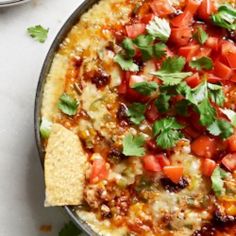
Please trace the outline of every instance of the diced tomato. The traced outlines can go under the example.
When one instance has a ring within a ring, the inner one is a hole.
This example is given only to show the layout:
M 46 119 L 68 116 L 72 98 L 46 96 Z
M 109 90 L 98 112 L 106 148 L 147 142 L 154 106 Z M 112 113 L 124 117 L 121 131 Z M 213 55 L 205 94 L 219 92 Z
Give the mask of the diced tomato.
M 163 169 L 164 174 L 173 182 L 177 184 L 180 180 L 183 175 L 183 167 L 181 166 L 176 166 L 170 165 L 172 166 L 165 166 Z
M 204 176 L 210 177 L 212 174 L 216 166 L 216 162 L 213 160 L 207 158 L 203 160 L 202 163 L 202 171 L 203 175 L 206 175 Z
M 198 156 L 207 158 L 211 158 L 216 154 L 217 150 L 217 144 L 216 140 L 205 135 L 202 135 L 193 141 L 191 145 L 191 149 L 194 154 Z
M 186 11 L 181 14 L 177 16 L 171 20 L 171 25 L 175 27 L 185 27 L 191 25 L 191 24 L 193 20 L 193 15 L 189 12 Z
M 234 82 L 235 84 L 236 82 L 236 72 L 233 72 L 235 73 L 231 76 L 230 81 Z
M 145 81 L 144 77 L 137 75 L 131 75 L 130 79 L 129 80 L 129 87 L 132 87 L 134 84 L 139 83 Z
M 226 40 L 222 40 L 221 43 L 221 54 L 224 56 L 229 53 L 236 53 L 236 45 L 235 47 L 234 43 L 231 42 Z
M 166 166 L 169 166 L 170 164 L 170 162 L 168 158 L 163 154 L 160 154 L 156 155 L 156 157 L 162 169 L 163 168 Z
M 208 20 L 210 17 L 212 13 L 216 11 L 216 8 L 213 1 L 211 0 L 203 0 L 198 10 L 198 15 L 201 19 L 206 20 Z
M 192 37 L 192 28 L 190 27 L 183 27 L 179 28 L 172 28 L 170 39 L 171 41 L 179 46 L 183 46 L 187 45 Z
M 205 44 L 207 45 L 205 46 L 207 46 L 213 50 L 218 51 L 219 47 L 219 38 L 215 37 L 208 37 L 208 38 Z
M 235 171 L 236 169 L 236 153 L 231 153 L 233 154 L 229 154 L 225 156 L 222 160 L 222 164 L 229 170 L 231 171 Z
M 152 20 L 154 19 L 155 15 L 151 13 L 150 14 L 146 14 L 141 18 L 141 22 L 147 24 Z
M 219 61 L 220 60 L 217 60 L 214 65 L 214 74 L 219 77 L 225 80 L 228 80 L 232 74 L 232 69 Z
M 232 69 L 236 69 L 236 52 L 234 53 L 229 52 L 229 54 L 228 52 L 225 56 L 227 60 L 229 65 L 231 68 Z
M 204 57 L 208 57 L 211 53 L 212 49 L 211 48 L 203 47 L 201 48 L 200 49 L 196 56 L 198 58 Z
M 201 80 L 198 73 L 196 73 L 191 76 L 187 78 L 185 79 L 187 80 L 185 80 L 188 85 L 192 88 L 194 88 L 200 84 L 201 82 Z
M 159 113 L 157 108 L 154 103 L 153 103 L 149 104 L 149 105 L 145 114 L 148 121 L 153 122 L 159 117 Z
M 128 37 L 133 39 L 140 35 L 141 34 L 143 34 L 144 33 L 146 29 L 146 25 L 142 23 L 138 23 L 131 25 L 127 25 L 125 26 Z
M 212 74 L 207 74 L 207 81 L 211 83 L 218 83 L 223 80 L 221 79 L 223 78 L 220 78 Z
M 235 134 L 231 136 L 230 136 L 227 141 L 228 141 L 229 148 L 231 152 L 236 152 L 236 134 Z
M 147 148 L 150 150 L 152 150 L 152 151 L 157 149 L 157 145 L 155 140 L 151 139 L 150 139 L 146 141 Z
M 177 16 L 173 19 L 171 21 L 172 26 L 179 27 L 183 27 L 191 25 L 192 21 L 193 21 L 193 17 L 197 10 L 200 4 L 200 2 L 195 0 L 188 0 L 186 7 L 183 13 Z
M 185 57 L 188 60 L 186 61 L 190 61 L 192 58 L 193 57 L 197 54 L 198 51 L 199 53 L 200 47 L 199 45 L 188 45 L 186 46 L 180 47 L 178 51 L 178 54 Z
M 150 3 L 150 6 L 155 15 L 162 17 L 164 17 L 174 12 L 175 10 L 172 6 L 169 1 L 163 0 L 155 0 Z
M 147 171 L 150 171 L 157 172 L 161 171 L 161 167 L 157 158 L 153 155 L 147 155 L 142 158 L 142 159 L 144 167 Z
M 102 158 L 98 158 L 100 159 L 96 159 L 93 161 L 91 174 L 90 177 L 90 183 L 93 184 L 99 182 L 101 180 L 106 179 L 108 175 L 108 171 L 106 167 L 106 163 L 104 159 Z
M 186 137 L 195 138 L 197 138 L 200 134 L 201 133 L 197 130 L 189 126 L 187 128 L 186 126 L 183 130 L 184 133 Z

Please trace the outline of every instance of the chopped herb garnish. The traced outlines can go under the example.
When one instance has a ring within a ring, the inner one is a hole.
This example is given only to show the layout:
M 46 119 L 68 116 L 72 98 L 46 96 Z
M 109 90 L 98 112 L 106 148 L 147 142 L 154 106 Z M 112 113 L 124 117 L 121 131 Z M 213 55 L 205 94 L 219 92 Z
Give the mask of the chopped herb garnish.
M 199 102 L 198 108 L 197 106 L 200 116 L 200 122 L 203 126 L 207 126 L 211 125 L 214 121 L 216 116 L 216 112 L 214 108 L 212 106 L 208 99 L 209 98 L 205 98 L 200 104 Z
M 145 142 L 145 140 L 143 136 L 142 135 L 138 135 L 134 136 L 131 134 L 129 134 L 125 136 L 123 140 L 123 154 L 127 156 L 143 156 L 145 153 L 145 148 L 143 147 Z
M 163 81 L 164 85 L 176 85 L 180 83 L 183 79 L 191 75 L 193 73 L 189 72 L 181 72 L 183 69 L 186 62 L 184 58 L 185 57 L 168 57 L 162 64 L 161 68 L 159 71 L 152 73 L 155 75 L 161 80 Z
M 123 55 L 119 54 L 118 54 L 114 57 L 114 61 L 118 63 L 122 69 L 126 71 L 130 71 L 135 72 L 139 70 L 139 69 L 138 65 L 134 63 L 132 59 L 125 59 Z
M 68 115 L 71 116 L 75 115 L 77 112 L 78 103 L 76 99 L 73 98 L 69 95 L 65 93 L 60 97 L 58 104 L 58 107 L 63 113 Z
M 37 41 L 41 43 L 44 43 L 46 40 L 48 35 L 49 29 L 46 29 L 40 25 L 35 25 L 37 26 L 29 27 L 27 30 L 28 34 Z
M 130 119 L 134 124 L 139 125 L 145 118 L 144 114 L 146 109 L 146 105 L 145 105 L 141 103 L 135 103 L 131 104 L 128 108 L 127 114 L 130 118 Z
M 212 15 L 212 22 L 216 25 L 223 28 L 234 31 L 235 29 L 236 31 L 236 9 L 234 9 L 231 5 L 227 4 L 228 5 L 223 5 L 218 8 L 218 12 L 217 13 Z
M 208 91 L 210 100 L 220 106 L 223 106 L 225 99 L 224 90 L 223 92 L 222 86 L 214 84 L 208 83 Z
M 175 118 L 165 118 L 155 122 L 153 128 L 153 134 L 158 137 L 156 139 L 157 145 L 164 149 L 168 149 L 174 147 L 179 139 L 181 139 L 183 136 L 181 132 L 178 130 L 183 128 L 183 126 L 176 121 Z
M 201 57 L 201 58 L 194 60 L 193 60 L 188 64 L 193 68 L 194 68 L 198 70 L 203 70 L 203 69 L 207 70 L 211 70 L 213 67 L 213 62 L 211 58 L 207 57 Z
M 170 24 L 169 23 L 166 19 L 162 19 L 156 16 L 155 17 L 149 24 L 148 24 L 146 28 L 149 34 L 158 39 L 164 42 L 166 42 L 170 36 L 171 32 Z
M 168 111 L 168 110 L 170 106 L 169 102 L 171 97 L 171 96 L 166 93 L 161 93 L 157 99 L 156 98 L 155 104 L 159 112 L 163 113 Z
M 135 54 L 135 50 L 133 42 L 130 38 L 127 38 L 123 40 L 122 45 L 123 49 L 125 50 L 126 54 L 129 58 L 132 58 Z
M 215 196 L 220 196 L 225 193 L 224 183 L 223 181 L 227 176 L 227 172 L 222 169 L 223 168 L 217 167 L 216 167 L 212 174 L 211 178 L 212 184 L 212 188 L 214 192 L 217 195 Z
M 149 45 L 153 42 L 154 38 L 154 37 L 148 34 L 146 35 L 139 35 L 135 40 L 134 38 L 133 43 L 138 47 L 142 47 L 140 48 L 144 47 L 151 46 Z
M 158 43 L 154 45 L 153 48 L 153 52 L 155 57 L 159 59 L 160 58 L 166 55 L 166 48 L 167 48 L 165 44 L 163 43 Z
M 52 124 L 53 123 L 47 120 L 47 119 L 43 117 L 41 121 L 40 127 L 40 131 L 41 137 L 45 139 L 49 137 L 51 130 Z
M 158 84 L 155 82 L 149 82 L 146 81 L 142 82 L 136 83 L 131 87 L 135 90 L 140 93 L 140 94 L 149 96 L 152 93 L 158 88 Z
M 234 131 L 233 125 L 227 121 L 223 120 L 216 120 L 207 128 L 210 133 L 215 136 L 219 136 L 223 139 L 225 139 L 232 135 Z
M 204 31 L 202 27 L 198 27 L 197 30 L 193 36 L 194 38 L 195 39 L 201 44 L 203 45 L 207 40 L 208 38 L 208 34 Z
M 232 125 L 236 127 L 236 112 L 232 111 L 234 110 L 228 109 L 220 109 L 221 112 L 231 121 Z

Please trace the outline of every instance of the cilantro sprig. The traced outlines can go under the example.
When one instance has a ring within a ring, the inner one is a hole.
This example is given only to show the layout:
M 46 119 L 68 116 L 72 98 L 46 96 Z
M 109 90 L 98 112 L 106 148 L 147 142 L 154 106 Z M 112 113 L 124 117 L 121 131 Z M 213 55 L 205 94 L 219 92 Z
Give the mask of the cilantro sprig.
M 193 68 L 194 68 L 198 70 L 203 70 L 203 69 L 207 70 L 211 70 L 213 67 L 213 62 L 211 58 L 207 57 L 203 57 L 190 61 L 189 65 Z
M 143 136 L 144 135 L 137 135 L 135 136 L 131 134 L 129 134 L 125 136 L 123 140 L 123 154 L 127 156 L 138 156 L 136 157 L 143 156 L 145 154 L 145 150 L 144 146 L 145 140 Z
M 48 36 L 49 29 L 46 29 L 40 25 L 35 25 L 37 26 L 34 26 L 27 28 L 27 33 L 33 38 L 37 41 L 41 43 L 44 43 L 46 40 Z
M 186 62 L 184 57 L 180 57 L 174 56 L 176 57 L 169 57 L 163 62 L 159 71 L 153 73 L 153 75 L 157 76 L 159 79 L 163 81 L 164 85 L 176 85 L 178 84 L 184 79 L 192 74 L 191 72 L 180 72 L 182 71 L 184 67 Z
M 149 34 L 160 40 L 164 42 L 166 42 L 170 36 L 171 32 L 170 24 L 169 23 L 166 19 L 162 19 L 156 16 L 155 16 L 153 20 L 148 24 L 146 28 Z
M 158 84 L 156 82 L 152 82 L 145 81 L 141 82 L 136 83 L 130 87 L 132 88 L 138 92 L 143 95 L 147 95 L 148 96 L 152 94 L 158 87 Z
M 225 172 L 222 168 L 218 167 L 216 167 L 212 174 L 211 178 L 212 184 L 212 188 L 214 192 L 218 197 L 224 194 L 225 192 L 224 184 L 223 180 L 227 177 L 227 172 Z
M 71 116 L 75 115 L 77 112 L 78 105 L 78 101 L 69 95 L 65 93 L 60 97 L 58 104 L 58 107 L 63 113 L 68 115 Z
M 208 34 L 204 31 L 202 27 L 198 27 L 196 31 L 193 36 L 194 40 L 195 39 L 202 45 L 206 42 L 208 38 Z
M 114 61 L 118 63 L 122 69 L 126 71 L 130 71 L 135 72 L 139 70 L 139 69 L 138 65 L 134 63 L 132 59 L 127 59 L 123 56 L 125 55 L 119 54 L 118 54 L 114 57 Z
M 145 118 L 144 114 L 146 109 L 146 105 L 141 103 L 132 103 L 128 108 L 127 114 L 130 118 L 130 119 L 134 124 L 139 125 Z
M 231 6 L 232 5 L 226 4 L 219 7 L 217 13 L 213 14 L 211 18 L 213 23 L 218 26 L 224 28 L 228 30 L 236 30 L 236 9 Z
M 183 136 L 183 135 L 179 130 L 183 128 L 183 126 L 176 121 L 175 118 L 171 117 L 167 117 L 167 118 L 162 119 L 155 122 L 153 126 L 153 133 L 155 137 L 156 135 L 156 141 L 157 145 L 164 149 L 168 149 L 173 147 L 176 145 L 177 141 L 181 139 Z

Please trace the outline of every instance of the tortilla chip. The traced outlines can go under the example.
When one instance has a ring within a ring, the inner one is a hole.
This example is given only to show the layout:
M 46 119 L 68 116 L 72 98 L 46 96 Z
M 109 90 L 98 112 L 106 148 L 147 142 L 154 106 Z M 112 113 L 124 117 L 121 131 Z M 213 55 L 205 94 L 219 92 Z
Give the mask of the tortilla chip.
M 83 196 L 83 191 L 85 179 L 85 173 L 86 169 L 87 157 L 85 153 L 82 148 L 79 138 L 72 132 L 59 124 L 53 124 L 53 125 L 46 150 L 45 163 L 44 161 L 45 168 L 45 172 L 46 194 L 45 206 L 56 206 L 73 205 L 77 205 L 81 203 Z

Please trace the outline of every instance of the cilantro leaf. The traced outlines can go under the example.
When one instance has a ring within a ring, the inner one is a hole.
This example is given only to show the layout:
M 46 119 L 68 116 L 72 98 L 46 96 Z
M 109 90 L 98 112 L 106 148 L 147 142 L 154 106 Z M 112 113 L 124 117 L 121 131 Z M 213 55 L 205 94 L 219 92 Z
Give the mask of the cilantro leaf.
M 146 109 L 146 105 L 145 105 L 141 103 L 135 103 L 131 104 L 128 108 L 127 114 L 130 118 L 130 119 L 134 124 L 139 125 L 145 118 L 144 114 Z
M 170 105 L 169 104 L 169 103 L 171 96 L 166 93 L 161 93 L 158 98 L 157 98 L 155 102 L 155 106 L 156 106 L 159 112 L 163 113 L 168 111 Z
M 208 38 L 208 34 L 204 31 L 202 27 L 198 27 L 196 32 L 193 36 L 195 40 L 196 39 L 199 43 L 203 45 L 207 40 Z
M 216 112 L 215 110 L 210 103 L 208 99 L 209 98 L 205 98 L 197 107 L 200 115 L 200 122 L 203 126 L 207 126 L 211 125 L 214 121 L 215 120 Z
M 185 57 L 168 57 L 162 64 L 161 69 L 158 71 L 153 73 L 153 75 L 155 75 L 161 80 L 164 82 L 164 85 L 176 85 L 180 83 L 183 79 L 191 75 L 193 73 L 189 72 L 181 72 L 183 69 L 186 62 L 184 58 Z
M 135 54 L 135 50 L 133 42 L 130 38 L 125 38 L 122 43 L 122 46 L 125 51 L 127 56 L 130 58 L 132 58 Z
M 114 57 L 114 61 L 118 63 L 122 69 L 126 71 L 130 71 L 134 72 L 139 71 L 139 69 L 138 65 L 134 63 L 132 59 L 125 59 L 123 55 L 119 54 L 118 54 Z
M 145 47 L 140 47 L 141 53 L 142 53 L 142 57 L 143 61 L 147 61 L 153 57 L 153 52 L 154 54 L 153 50 L 153 46 L 149 46 Z
M 158 43 L 153 46 L 153 50 L 154 56 L 158 58 L 158 59 L 166 55 L 166 48 L 167 48 L 165 44 L 163 43 Z
M 141 135 L 134 136 L 131 134 L 129 134 L 125 136 L 123 140 L 123 154 L 127 156 L 143 156 L 145 154 L 145 150 L 143 146 L 144 146 L 145 140 L 143 136 Z
M 80 236 L 84 235 L 85 236 L 85 234 L 81 232 L 82 231 L 78 229 L 73 222 L 70 221 L 69 223 L 65 224 L 63 228 L 60 230 L 59 235 L 60 236 Z
M 213 67 L 213 62 L 211 58 L 207 57 L 201 57 L 201 58 L 194 60 L 193 60 L 188 64 L 193 68 L 194 68 L 198 70 L 206 69 L 207 70 L 211 70 Z
M 208 89 L 209 96 L 212 102 L 213 102 L 220 106 L 223 106 L 225 100 L 225 96 L 223 91 L 222 86 L 214 84 L 208 83 L 208 87 L 209 91 Z
M 27 28 L 27 33 L 33 38 L 35 38 L 35 40 L 41 43 L 44 43 L 46 40 L 48 36 L 49 29 L 46 29 L 40 25 L 38 25 L 31 27 Z
M 228 4 L 226 5 L 227 4 L 223 5 L 218 8 L 218 12 L 215 14 L 213 14 L 211 18 L 213 23 L 218 26 L 229 30 L 236 30 L 236 9 L 235 9 L 230 5 Z
M 166 42 L 170 36 L 171 32 L 170 24 L 169 23 L 166 19 L 162 19 L 156 16 L 155 17 L 149 24 L 148 24 L 146 28 L 149 34 L 160 40 L 164 42 Z
M 158 146 L 159 146 L 164 149 L 168 149 L 174 147 L 178 140 L 182 138 L 183 136 L 179 129 L 183 128 L 183 126 L 176 121 L 175 118 L 164 118 L 164 119 L 156 121 L 153 126 L 153 132 L 154 136 L 157 136 L 156 141 Z
M 134 44 L 135 44 L 139 47 L 146 47 L 150 45 L 154 40 L 154 37 L 148 34 L 146 35 L 139 35 L 138 37 L 133 40 Z
M 232 125 L 236 127 L 236 112 L 232 111 L 234 110 L 228 109 L 220 109 L 221 112 L 231 121 Z
M 225 139 L 232 135 L 234 131 L 233 125 L 228 122 L 229 121 L 221 120 L 216 120 L 207 128 L 210 133 L 215 136 L 219 136 L 223 139 Z
M 47 119 L 43 117 L 40 124 L 40 131 L 41 137 L 45 139 L 49 137 L 51 130 L 52 124 L 53 123 L 47 120 Z
M 76 99 L 73 98 L 69 95 L 65 93 L 60 97 L 58 104 L 58 107 L 63 113 L 68 115 L 70 116 L 75 115 L 77 111 L 78 103 L 76 100 Z
M 177 130 L 168 130 L 163 132 L 157 137 L 156 141 L 157 145 L 164 149 L 168 149 L 174 147 L 178 141 L 179 140 L 183 137 L 182 133 Z
M 212 184 L 212 188 L 214 192 L 217 195 L 215 196 L 220 196 L 225 193 L 225 191 L 223 179 L 225 179 L 227 176 L 227 172 L 226 172 L 222 169 L 220 167 L 216 167 L 212 174 L 211 178 Z
M 145 82 L 134 83 L 136 84 L 132 85 L 132 88 L 138 92 L 143 95 L 147 95 L 147 96 L 151 95 L 152 92 L 156 91 L 157 87 L 158 89 L 158 84 L 155 82 L 151 82 L 143 81 Z

